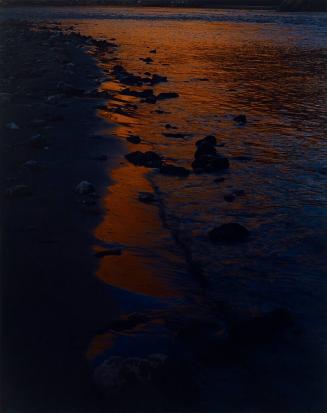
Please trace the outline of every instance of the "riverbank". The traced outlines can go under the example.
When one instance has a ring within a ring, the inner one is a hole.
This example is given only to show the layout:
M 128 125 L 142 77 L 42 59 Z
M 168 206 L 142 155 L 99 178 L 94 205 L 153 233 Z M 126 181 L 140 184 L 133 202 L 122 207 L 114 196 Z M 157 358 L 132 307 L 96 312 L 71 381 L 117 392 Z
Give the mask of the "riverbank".
M 319 61 L 322 73 L 324 64 L 319 51 L 289 53 L 289 26 L 286 49 L 273 43 L 268 50 L 278 68 L 270 66 L 256 26 L 222 24 L 215 28 L 207 23 L 185 23 L 176 19 L 161 21 L 142 19 L 83 19 L 52 25 L 54 33 L 41 25 L 13 23 L 7 28 L 3 86 L 6 109 L 3 131 L 6 137 L 3 152 L 7 178 L 4 182 L 5 260 L 4 357 L 5 411 L 101 411 L 136 412 L 152 411 L 296 413 L 325 412 L 325 315 L 324 274 L 320 274 L 324 251 L 319 216 L 324 169 L 319 166 L 322 146 L 319 105 L 323 76 L 308 63 Z M 299 70 L 305 68 L 306 84 L 307 88 L 299 88 Z M 238 222 L 234 235 L 223 225 Z M 297 70 L 290 80 L 289 58 Z M 315 190 L 315 204 L 307 211 Z M 94 91 L 101 82 L 102 93 Z M 315 108 L 314 124 L 310 111 Z
M 1 289 L 2 313 L 1 332 L 2 340 L 1 363 L 3 404 L 6 408 L 32 412 L 45 409 L 87 407 L 92 385 L 89 379 L 84 353 L 90 340 L 101 324 L 115 314 L 115 304 L 108 301 L 103 288 L 94 276 L 98 261 L 91 249 L 94 242 L 91 232 L 100 220 L 103 212 L 100 201 L 109 182 L 107 171 L 120 148 L 118 143 L 110 138 L 110 127 L 96 116 L 97 108 L 107 96 L 97 90 L 103 76 L 91 54 L 115 53 L 116 45 L 100 44 L 61 28 L 57 23 L 45 25 L 14 21 L 1 24 L 1 171 L 2 200 L 1 215 Z M 93 184 L 94 191 L 85 191 L 77 186 L 82 180 Z

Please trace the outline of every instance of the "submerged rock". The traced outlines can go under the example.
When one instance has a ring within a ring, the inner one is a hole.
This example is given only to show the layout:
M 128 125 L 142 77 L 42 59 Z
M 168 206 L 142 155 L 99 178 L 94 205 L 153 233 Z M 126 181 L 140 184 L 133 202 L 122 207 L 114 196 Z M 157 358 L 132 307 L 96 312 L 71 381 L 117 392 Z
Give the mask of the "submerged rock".
M 82 181 L 76 186 L 75 190 L 78 194 L 83 195 L 94 193 L 95 193 L 95 188 L 93 184 L 87 181 Z
M 213 229 L 209 233 L 209 237 L 212 242 L 235 243 L 239 242 L 246 241 L 249 236 L 249 231 L 245 227 L 238 223 L 227 223 Z

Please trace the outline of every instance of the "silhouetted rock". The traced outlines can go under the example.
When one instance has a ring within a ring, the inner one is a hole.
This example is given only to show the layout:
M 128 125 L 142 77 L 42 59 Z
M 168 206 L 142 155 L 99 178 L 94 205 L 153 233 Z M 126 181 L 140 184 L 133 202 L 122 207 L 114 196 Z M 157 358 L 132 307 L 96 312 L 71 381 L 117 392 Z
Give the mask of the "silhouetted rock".
M 157 99 L 159 100 L 163 100 L 168 99 L 175 98 L 179 97 L 179 94 L 175 92 L 162 92 L 161 94 L 160 92 L 158 96 L 157 94 Z
M 212 242 L 219 242 L 232 243 L 241 242 L 247 240 L 249 235 L 249 231 L 245 227 L 240 224 L 236 223 L 227 223 L 213 229 L 209 233 L 209 237 Z
M 183 167 L 168 164 L 164 164 L 160 169 L 160 173 L 171 176 L 187 177 L 190 173 L 191 172 L 187 169 Z
M 144 153 L 139 151 L 134 151 L 124 156 L 127 160 L 135 165 L 139 166 L 143 166 L 151 168 L 160 168 L 162 163 L 161 157 L 153 151 L 149 151 Z
M 110 394 L 120 394 L 132 386 L 151 382 L 155 371 L 163 366 L 166 361 L 167 356 L 163 354 L 151 354 L 145 358 L 133 357 L 111 356 L 98 367 L 96 369 L 94 373 L 95 383 Z
M 101 258 L 107 256 L 118 256 L 122 254 L 122 250 L 118 248 L 110 248 L 112 249 L 108 249 L 96 252 L 94 255 L 96 256 L 94 257 Z
M 245 124 L 247 121 L 246 115 L 242 114 L 240 115 L 239 115 L 235 117 L 234 118 L 233 120 L 238 123 L 241 124 Z
M 82 181 L 76 186 L 75 191 L 76 192 L 81 195 L 85 195 L 87 194 L 94 193 L 95 191 L 94 185 L 91 183 L 87 181 Z
M 157 74 L 153 74 L 151 80 L 150 78 L 150 83 L 153 85 L 164 82 L 167 82 L 167 78 L 166 76 L 162 76 Z
M 195 173 L 211 173 L 220 171 L 229 168 L 229 163 L 228 159 L 218 154 L 214 154 L 216 155 L 204 155 L 200 156 L 192 162 L 192 167 Z
M 224 200 L 228 202 L 233 202 L 236 198 L 234 194 L 225 194 L 224 196 Z
M 140 60 L 148 64 L 153 62 L 153 59 L 149 57 L 145 57 L 147 58 L 140 58 Z
M 197 141 L 196 142 L 195 144 L 198 148 L 202 146 L 211 146 L 213 147 L 217 145 L 217 140 L 215 136 L 213 135 L 207 135 L 206 137 Z
M 139 144 L 141 141 L 140 137 L 136 135 L 131 135 L 126 138 L 128 142 L 129 141 L 131 143 L 135 144 Z

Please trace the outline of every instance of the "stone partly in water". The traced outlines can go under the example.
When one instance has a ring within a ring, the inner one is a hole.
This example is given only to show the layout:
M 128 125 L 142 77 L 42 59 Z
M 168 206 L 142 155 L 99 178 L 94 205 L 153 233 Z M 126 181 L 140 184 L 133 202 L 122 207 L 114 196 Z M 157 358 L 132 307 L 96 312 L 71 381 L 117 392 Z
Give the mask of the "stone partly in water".
M 150 383 L 156 370 L 165 364 L 167 356 L 163 354 L 152 354 L 147 357 L 130 357 L 112 356 L 95 369 L 94 376 L 95 382 L 108 394 L 118 394 L 123 392 L 132 386 L 146 383 Z
M 141 141 L 140 137 L 136 135 L 131 135 L 127 137 L 127 141 L 134 144 L 139 144 Z
M 96 252 L 95 255 L 95 257 L 100 258 L 107 256 L 118 256 L 122 254 L 122 250 L 118 248 L 111 248 L 113 249 L 108 249 Z
M 144 166 L 150 168 L 160 168 L 162 164 L 162 160 L 160 156 L 154 152 L 152 151 L 148 151 L 144 153 L 140 151 L 135 151 L 125 155 L 125 158 L 130 162 L 137 166 Z
M 240 115 L 239 115 L 235 117 L 234 116 L 234 121 L 240 124 L 244 124 L 248 122 L 247 121 L 246 115 L 242 114 Z
M 157 95 L 157 99 L 159 100 L 163 100 L 168 99 L 175 98 L 179 97 L 179 94 L 175 92 L 162 92 Z
M 190 172 L 189 170 L 183 167 L 173 165 L 169 164 L 164 164 L 160 169 L 160 173 L 164 175 L 172 176 L 185 177 L 189 176 Z
M 81 195 L 86 195 L 88 194 L 95 193 L 95 189 L 93 184 L 87 181 L 82 181 L 76 186 L 75 191 L 76 192 Z
M 249 231 L 245 227 L 238 223 L 227 223 L 213 229 L 209 233 L 209 237 L 212 242 L 233 243 L 242 242 L 247 240 L 249 236 Z
M 192 163 L 192 167 L 195 173 L 201 173 L 206 172 L 208 173 L 220 171 L 229 167 L 229 160 L 223 156 L 217 153 L 216 149 L 217 141 L 216 137 L 212 135 L 209 135 L 204 138 L 199 140 L 195 144 L 197 148 L 194 155 L 195 159 Z

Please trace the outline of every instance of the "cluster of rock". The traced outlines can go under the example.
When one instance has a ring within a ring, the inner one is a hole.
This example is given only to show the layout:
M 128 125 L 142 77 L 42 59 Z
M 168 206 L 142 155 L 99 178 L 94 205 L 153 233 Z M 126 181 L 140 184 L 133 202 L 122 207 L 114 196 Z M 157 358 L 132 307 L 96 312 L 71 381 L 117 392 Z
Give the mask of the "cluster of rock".
M 217 141 L 215 136 L 210 135 L 196 142 L 196 150 L 194 156 L 194 160 L 192 163 L 192 167 L 195 173 L 210 173 L 220 171 L 229 168 L 229 160 L 225 157 L 217 153 L 216 149 Z

